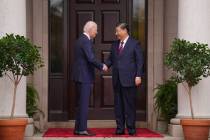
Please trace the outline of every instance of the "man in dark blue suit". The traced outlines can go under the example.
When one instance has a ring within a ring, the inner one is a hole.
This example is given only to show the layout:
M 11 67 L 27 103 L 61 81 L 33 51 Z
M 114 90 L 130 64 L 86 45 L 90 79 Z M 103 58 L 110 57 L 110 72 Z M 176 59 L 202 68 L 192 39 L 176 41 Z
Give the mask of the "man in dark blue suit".
M 130 135 L 135 135 L 136 133 L 135 123 L 136 117 L 136 102 L 137 88 L 141 83 L 142 72 L 143 64 L 143 55 L 139 44 L 140 43 L 128 35 L 129 30 L 128 25 L 125 23 L 119 23 L 116 27 L 116 35 L 119 40 L 118 40 L 112 44 L 111 53 L 108 59 L 105 64 L 109 67 L 113 66 L 112 67 L 112 73 L 114 94 L 115 110 L 115 114 L 117 126 L 116 132 L 114 132 L 118 135 L 121 135 L 125 134 L 125 124 L 126 126 Z
M 94 70 L 94 68 L 98 68 L 97 69 L 106 71 L 108 68 L 103 64 L 96 60 L 95 56 L 93 52 L 92 43 L 92 39 L 96 37 L 97 31 L 97 25 L 94 21 L 89 21 L 85 24 L 84 28 L 84 32 L 79 38 L 76 42 L 76 44 L 74 50 L 74 56 L 73 75 L 73 79 L 75 83 L 77 92 L 79 95 L 79 101 L 78 103 L 79 107 L 76 116 L 75 129 L 74 134 L 77 135 L 86 135 L 91 136 L 96 135 L 87 130 L 87 121 L 88 113 L 89 99 L 91 91 L 91 87 L 93 83 L 95 75 Z

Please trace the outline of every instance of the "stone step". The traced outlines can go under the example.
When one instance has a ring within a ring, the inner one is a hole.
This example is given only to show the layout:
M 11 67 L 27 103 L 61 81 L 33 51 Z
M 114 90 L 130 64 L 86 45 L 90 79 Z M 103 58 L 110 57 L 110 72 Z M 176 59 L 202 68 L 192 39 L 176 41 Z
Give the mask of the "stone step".
M 114 137 L 110 138 L 99 138 L 93 137 L 95 138 L 89 138 L 85 137 L 83 138 L 79 137 L 79 138 L 74 137 L 70 138 L 48 138 L 38 137 L 34 136 L 36 137 L 25 137 L 25 139 L 23 140 L 184 140 L 184 139 L 180 137 L 176 137 L 166 136 L 163 138 L 140 138 L 134 137 L 136 138 L 120 138 L 122 137 L 118 138 L 116 137 L 112 138 Z M 209 140 L 210 140 L 210 138 L 208 139 Z
M 184 140 L 183 138 L 179 137 L 173 137 L 166 135 L 165 134 L 163 138 L 153 138 L 137 137 L 136 137 L 131 138 L 133 137 L 126 138 L 128 137 L 121 138 L 123 137 L 111 137 L 113 138 L 104 137 L 106 138 L 102 137 L 90 137 L 92 138 L 86 137 L 78 137 L 62 138 L 55 137 L 47 138 L 45 137 L 44 139 L 41 134 L 37 134 L 39 135 L 36 135 L 32 137 L 25 137 L 25 139 L 23 140 Z

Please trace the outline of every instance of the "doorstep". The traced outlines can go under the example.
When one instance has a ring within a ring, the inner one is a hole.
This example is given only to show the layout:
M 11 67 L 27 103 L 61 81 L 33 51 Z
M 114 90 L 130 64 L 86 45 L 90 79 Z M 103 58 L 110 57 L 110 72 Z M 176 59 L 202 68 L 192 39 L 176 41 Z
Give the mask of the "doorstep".
M 140 137 L 136 138 L 138 137 L 131 138 L 131 137 L 128 138 L 124 137 L 126 138 L 118 137 L 113 137 L 111 138 L 105 137 L 106 138 L 100 137 L 95 138 L 97 137 L 90 138 L 88 137 L 89 138 L 85 137 L 84 138 L 80 137 L 76 137 L 62 138 L 55 137 L 47 138 L 46 137 L 44 138 L 41 136 L 44 134 L 36 134 L 35 136 L 31 137 L 25 137 L 25 139 L 23 140 L 184 140 L 183 138 L 179 137 L 172 137 L 168 135 L 164 135 L 164 137 L 162 138 L 148 138 Z

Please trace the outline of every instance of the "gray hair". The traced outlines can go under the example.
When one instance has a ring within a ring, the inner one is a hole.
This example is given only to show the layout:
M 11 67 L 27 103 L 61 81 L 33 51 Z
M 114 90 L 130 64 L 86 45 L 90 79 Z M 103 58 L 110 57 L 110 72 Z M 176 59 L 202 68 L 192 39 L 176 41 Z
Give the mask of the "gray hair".
M 85 23 L 83 30 L 85 33 L 88 33 L 92 28 L 97 27 L 97 24 L 93 21 L 89 21 Z

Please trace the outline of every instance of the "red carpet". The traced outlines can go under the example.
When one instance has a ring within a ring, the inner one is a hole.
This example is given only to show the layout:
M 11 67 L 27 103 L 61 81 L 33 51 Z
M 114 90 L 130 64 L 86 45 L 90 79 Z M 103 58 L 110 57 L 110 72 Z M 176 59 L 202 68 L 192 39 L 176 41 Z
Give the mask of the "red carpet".
M 92 129 L 88 129 L 97 135 L 93 137 L 155 137 L 153 138 L 159 137 L 163 137 L 163 136 L 157 133 L 145 128 L 138 128 L 137 131 L 137 135 L 133 136 L 129 136 L 128 134 L 120 136 L 114 134 L 115 130 L 114 128 L 90 128 Z M 79 137 L 73 134 L 73 129 L 71 128 L 49 128 L 45 133 L 43 136 L 44 137 Z M 82 137 L 84 137 L 83 135 Z

